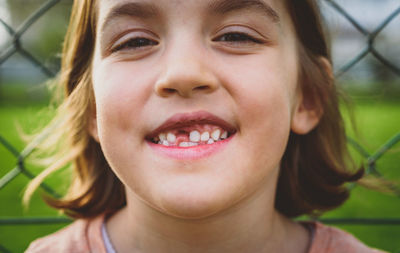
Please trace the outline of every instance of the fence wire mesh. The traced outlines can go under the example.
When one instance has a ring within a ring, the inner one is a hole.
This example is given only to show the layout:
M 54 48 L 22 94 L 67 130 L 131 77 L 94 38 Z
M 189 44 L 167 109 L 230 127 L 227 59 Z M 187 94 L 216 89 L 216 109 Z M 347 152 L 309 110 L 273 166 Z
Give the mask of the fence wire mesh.
M 343 8 L 337 1 L 331 0 L 321 0 L 341 15 L 357 29 L 366 38 L 366 42 L 365 48 L 361 50 L 359 54 L 338 69 L 335 74 L 337 78 L 349 71 L 359 62 L 369 55 L 373 56 L 396 75 L 400 78 L 400 67 L 388 60 L 375 48 L 375 41 L 378 36 L 396 17 L 400 16 L 400 5 L 389 14 L 372 32 L 367 29 Z M 25 49 L 21 37 L 25 33 L 44 15 L 52 8 L 60 2 L 60 0 L 50 0 L 45 2 L 35 11 L 16 29 L 13 28 L 0 16 L 0 22 L 12 39 L 10 45 L 4 50 L 0 52 L 0 68 L 12 55 L 19 54 L 38 68 L 43 74 L 49 78 L 55 77 L 57 72 L 51 69 L 33 55 L 29 50 Z M 0 191 L 4 188 L 13 180 L 20 175 L 30 179 L 34 178 L 35 174 L 28 169 L 26 165 L 26 160 L 40 143 L 45 139 L 48 133 L 43 133 L 30 143 L 21 151 L 8 141 L 6 136 L 0 133 L 0 143 L 17 161 L 14 168 L 10 169 L 7 173 L 0 178 Z M 400 127 L 399 132 L 392 137 L 373 153 L 368 152 L 365 148 L 354 139 L 349 137 L 348 142 L 364 159 L 366 166 L 366 173 L 379 177 L 384 177 L 377 167 L 377 161 L 398 143 L 400 143 Z M 0 227 L 9 226 L 51 224 L 67 223 L 72 220 L 64 217 L 53 216 L 49 217 L 0 217 Z M 337 218 L 321 219 L 322 222 L 329 224 L 347 224 L 370 225 L 400 225 L 400 218 Z M 55 197 L 59 197 L 55 190 L 50 186 L 43 182 L 40 187 L 45 191 Z M 10 252 L 3 244 L 2 246 L 0 241 L 0 252 Z M 400 196 L 400 189 L 393 189 L 397 192 L 397 196 Z

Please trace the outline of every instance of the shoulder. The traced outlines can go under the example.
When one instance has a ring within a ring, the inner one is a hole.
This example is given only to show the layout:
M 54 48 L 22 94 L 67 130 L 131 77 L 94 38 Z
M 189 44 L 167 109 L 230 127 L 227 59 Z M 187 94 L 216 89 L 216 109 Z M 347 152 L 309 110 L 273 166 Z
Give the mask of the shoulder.
M 104 216 L 100 216 L 93 219 L 80 219 L 75 221 L 66 227 L 52 234 L 42 238 L 40 238 L 31 243 L 25 253 L 35 253 L 58 252 L 63 253 L 72 252 L 79 253 L 94 252 L 105 253 L 103 241 L 101 235 L 101 226 L 104 220 Z
M 313 241 L 309 253 L 322 253 L 320 252 L 329 253 L 384 253 L 384 251 L 379 250 L 370 248 L 361 242 L 352 235 L 344 231 L 334 227 L 326 226 L 317 222 L 312 224 L 315 228 Z

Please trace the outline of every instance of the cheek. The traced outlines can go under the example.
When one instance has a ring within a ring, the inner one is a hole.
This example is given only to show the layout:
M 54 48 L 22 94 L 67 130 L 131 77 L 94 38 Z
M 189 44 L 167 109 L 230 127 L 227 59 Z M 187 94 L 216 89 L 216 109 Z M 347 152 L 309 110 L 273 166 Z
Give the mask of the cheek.
M 96 103 L 97 126 L 100 144 L 107 160 L 111 167 L 117 175 L 124 183 L 132 181 L 134 170 L 136 176 L 140 177 L 140 170 L 135 169 L 131 161 L 141 161 L 140 152 L 133 152 L 133 150 L 140 151 L 142 147 L 144 132 L 142 122 L 145 104 L 152 91 L 146 72 L 130 63 L 110 63 L 105 60 L 101 63 L 94 66 L 92 78 Z
M 292 100 L 294 91 L 296 87 L 297 77 L 296 65 L 292 62 L 288 62 L 283 60 L 280 54 L 273 54 L 262 57 L 255 57 L 241 64 L 233 65 L 229 72 L 230 73 L 230 82 L 236 84 L 232 86 L 232 92 L 238 106 L 238 110 L 246 120 L 243 123 L 258 122 L 264 122 L 271 126 L 278 126 L 289 121 L 293 102 Z
M 259 164 L 254 168 L 261 168 L 266 165 L 270 168 L 277 168 L 286 146 L 288 137 L 290 132 L 291 114 L 293 101 L 292 102 L 293 93 L 296 87 L 297 77 L 297 70 L 294 61 L 286 61 L 278 54 L 272 54 L 264 57 L 255 57 L 242 64 L 233 65 L 229 72 L 234 74 L 229 76 L 230 82 L 235 84 L 231 91 L 236 100 L 238 116 L 240 119 L 240 134 L 244 137 L 243 140 L 249 143 L 243 143 L 247 148 L 247 156 L 254 159 L 253 163 Z
M 135 124 L 141 116 L 143 107 L 151 92 L 151 87 L 147 84 L 152 81 L 147 80 L 146 72 L 139 68 L 128 63 L 117 63 L 107 64 L 107 62 L 98 66 L 93 73 L 93 82 L 96 101 L 96 106 L 98 121 L 99 133 L 103 129 L 105 130 L 116 126 L 119 130 L 126 131 L 131 130 L 135 128 Z

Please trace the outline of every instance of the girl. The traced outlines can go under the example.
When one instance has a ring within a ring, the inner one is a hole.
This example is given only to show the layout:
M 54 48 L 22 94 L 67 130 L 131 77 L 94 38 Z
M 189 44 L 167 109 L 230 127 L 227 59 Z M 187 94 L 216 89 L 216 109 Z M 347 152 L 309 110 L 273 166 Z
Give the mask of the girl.
M 332 76 L 331 63 L 315 1 L 311 0 L 184 0 L 76 0 L 74 4 L 69 28 L 64 47 L 60 82 L 65 88 L 65 100 L 55 121 L 57 126 L 47 145 L 58 147 L 55 162 L 32 182 L 27 192 L 27 198 L 48 174 L 72 162 L 73 176 L 69 192 L 63 199 L 48 199 L 49 204 L 78 220 L 61 231 L 32 243 L 27 252 L 144 252 L 148 253 L 187 252 L 311 252 L 380 252 L 367 247 L 345 232 L 313 222 L 299 223 L 290 219 L 305 214 L 315 214 L 338 207 L 349 197 L 344 183 L 359 180 L 363 172 L 347 170 L 349 162 L 342 120 L 338 108 L 338 100 Z

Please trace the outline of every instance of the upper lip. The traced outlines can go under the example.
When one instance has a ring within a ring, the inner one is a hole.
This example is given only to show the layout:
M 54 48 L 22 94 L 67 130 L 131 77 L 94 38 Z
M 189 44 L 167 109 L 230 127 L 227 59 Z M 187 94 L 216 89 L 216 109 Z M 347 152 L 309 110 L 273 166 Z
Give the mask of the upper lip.
M 196 124 L 207 124 L 214 125 L 218 126 L 232 134 L 232 133 L 236 132 L 236 128 L 226 121 L 215 115 L 206 111 L 196 111 L 198 112 L 186 113 L 179 113 L 174 115 L 169 118 L 163 123 L 158 127 L 151 132 L 147 137 L 150 138 L 157 136 L 160 133 L 165 132 L 169 130 L 181 128 L 190 126 Z

